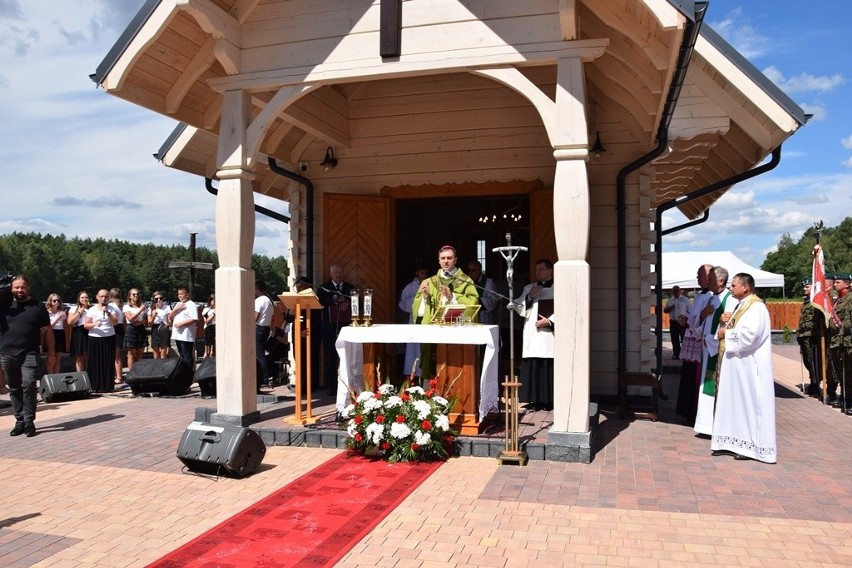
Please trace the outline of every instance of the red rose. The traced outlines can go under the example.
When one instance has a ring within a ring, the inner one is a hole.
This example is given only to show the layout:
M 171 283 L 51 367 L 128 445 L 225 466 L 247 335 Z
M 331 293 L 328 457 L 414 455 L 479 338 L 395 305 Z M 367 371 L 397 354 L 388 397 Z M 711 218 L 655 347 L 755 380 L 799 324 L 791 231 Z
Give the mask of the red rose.
M 412 443 L 411 445 L 411 449 L 414 451 L 416 451 L 421 447 L 416 443 Z
M 399 423 L 404 423 L 405 421 L 405 417 L 402 415 L 398 415 L 396 418 L 396 422 Z
M 431 430 L 432 426 L 432 425 L 430 421 L 426 420 L 424 420 L 421 424 L 421 428 L 425 431 Z
M 407 392 L 403 392 L 401 396 L 401 398 L 402 400 L 408 402 L 406 401 L 410 400 L 410 396 Z
M 380 399 L 381 397 L 380 391 L 379 393 L 378 391 L 374 393 L 374 398 L 376 399 Z
M 375 421 L 376 423 L 381 424 L 384 422 L 385 417 L 382 415 L 378 415 L 377 417 L 376 415 Z
M 381 449 L 383 450 L 387 450 L 390 448 L 390 444 L 387 442 L 385 441 L 381 443 Z
M 436 379 L 433 379 L 429 380 L 429 386 L 431 389 L 435 389 L 437 388 L 438 380 Z
M 357 432 L 354 438 L 356 442 L 360 442 L 364 439 L 363 438 L 362 434 L 358 433 Z
M 361 424 L 363 421 L 363 416 L 361 415 L 356 415 L 354 418 L 355 425 L 356 424 Z
M 428 398 L 432 398 L 436 393 L 434 389 L 428 389 L 430 390 L 426 391 L 426 397 Z

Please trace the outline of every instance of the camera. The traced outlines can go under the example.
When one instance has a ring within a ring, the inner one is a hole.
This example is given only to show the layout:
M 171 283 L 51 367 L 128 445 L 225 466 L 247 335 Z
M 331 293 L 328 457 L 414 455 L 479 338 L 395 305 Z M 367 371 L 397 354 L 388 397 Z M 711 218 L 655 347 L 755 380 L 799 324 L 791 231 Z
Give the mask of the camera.
M 11 290 L 11 286 L 15 276 L 13 273 L 6 272 L 3 276 L 0 276 L 0 302 L 4 303 L 11 300 L 12 296 Z

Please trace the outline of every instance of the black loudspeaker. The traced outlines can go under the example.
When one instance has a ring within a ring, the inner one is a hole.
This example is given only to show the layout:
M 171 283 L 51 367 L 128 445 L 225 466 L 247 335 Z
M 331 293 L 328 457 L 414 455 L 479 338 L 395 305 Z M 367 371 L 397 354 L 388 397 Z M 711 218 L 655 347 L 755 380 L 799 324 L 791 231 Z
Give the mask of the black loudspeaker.
M 86 372 L 71 372 L 67 373 L 45 374 L 40 381 L 39 392 L 43 401 L 47 403 L 87 398 L 91 393 L 91 386 L 89 378 Z
M 208 357 L 203 359 L 194 374 L 193 381 L 198 383 L 202 396 L 216 397 L 216 363 L 214 357 Z
M 258 467 L 262 461 L 266 451 L 265 445 L 258 434 L 249 428 L 230 425 L 213 425 L 202 422 L 192 422 L 186 429 L 180 441 L 176 455 L 190 471 L 213 475 L 225 474 L 240 478 L 252 474 Z
M 168 358 L 164 359 L 144 359 L 136 362 L 125 378 L 125 383 L 130 387 L 133 394 L 150 393 L 158 393 L 169 396 L 179 396 L 185 394 L 189 389 L 192 383 L 192 370 L 179 358 Z

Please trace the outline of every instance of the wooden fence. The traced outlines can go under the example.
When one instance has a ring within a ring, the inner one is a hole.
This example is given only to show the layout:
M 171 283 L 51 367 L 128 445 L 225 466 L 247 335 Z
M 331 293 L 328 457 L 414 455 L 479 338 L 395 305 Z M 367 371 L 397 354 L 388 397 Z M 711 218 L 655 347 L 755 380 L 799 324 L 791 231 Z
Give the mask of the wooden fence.
M 770 315 L 771 326 L 773 330 L 783 330 L 785 325 L 794 331 L 797 329 L 803 305 L 801 301 L 789 301 L 785 302 L 768 302 L 766 305 Z M 663 312 L 663 328 L 668 330 L 669 324 L 669 315 Z

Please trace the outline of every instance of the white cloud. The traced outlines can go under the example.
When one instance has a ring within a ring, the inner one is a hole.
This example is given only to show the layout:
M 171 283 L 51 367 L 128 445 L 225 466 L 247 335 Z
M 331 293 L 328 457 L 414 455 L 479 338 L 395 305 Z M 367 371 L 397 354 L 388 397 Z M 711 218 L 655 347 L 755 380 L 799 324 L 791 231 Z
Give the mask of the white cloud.
M 830 92 L 846 82 L 843 76 L 838 73 L 828 76 L 815 76 L 809 73 L 804 72 L 792 77 L 784 77 L 781 71 L 774 66 L 768 66 L 763 72 L 767 77 L 788 94 L 807 92 Z
M 723 37 L 743 55 L 748 59 L 756 58 L 770 51 L 772 44 L 770 38 L 758 33 L 744 17 L 742 9 L 738 8 L 731 11 L 723 20 L 710 23 L 711 27 Z
M 852 157 L 850 157 L 842 162 L 841 163 L 842 165 L 849 168 L 852 168 Z
M 852 149 L 852 135 L 849 135 L 851 136 L 842 139 L 841 142 L 842 146 L 847 149 Z

